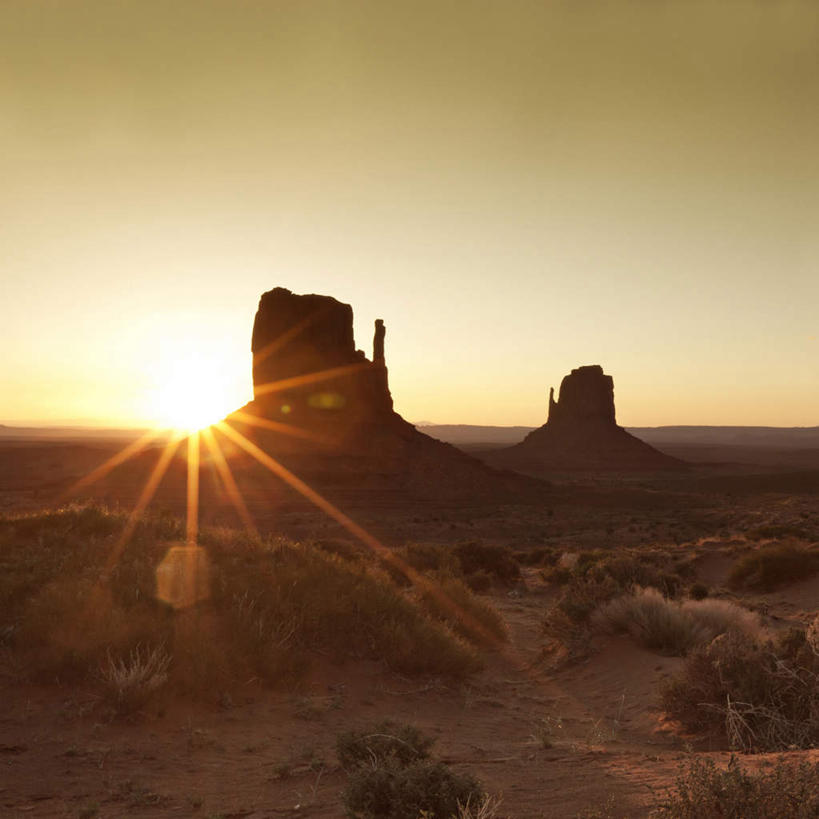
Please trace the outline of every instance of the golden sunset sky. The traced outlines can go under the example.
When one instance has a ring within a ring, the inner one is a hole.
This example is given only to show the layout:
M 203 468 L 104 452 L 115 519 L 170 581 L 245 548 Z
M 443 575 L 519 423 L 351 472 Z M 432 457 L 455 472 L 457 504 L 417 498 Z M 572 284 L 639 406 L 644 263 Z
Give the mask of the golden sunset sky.
M 158 396 L 192 360 L 220 386 L 228 410 L 251 397 L 250 333 L 259 294 L 275 286 L 332 295 L 355 308 L 357 345 L 370 354 L 374 318 L 387 325 L 387 361 L 396 409 L 413 422 L 537 425 L 545 421 L 548 390 L 576 365 L 600 363 L 614 378 L 619 423 L 627 425 L 704 424 L 817 425 L 819 417 L 819 2 L 646 0 L 327 2 L 1 0 L 0 5 L 0 260 L 4 349 L 0 369 L 0 423 L 139 425 L 156 421 Z

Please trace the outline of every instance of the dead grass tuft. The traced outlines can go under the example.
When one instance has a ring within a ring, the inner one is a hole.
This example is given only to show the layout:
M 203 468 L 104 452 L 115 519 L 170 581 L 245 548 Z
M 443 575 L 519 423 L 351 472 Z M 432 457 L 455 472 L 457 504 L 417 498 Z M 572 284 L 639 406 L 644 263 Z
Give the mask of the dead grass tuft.
M 733 755 L 725 769 L 719 769 L 711 758 L 694 759 L 681 770 L 674 787 L 651 814 L 654 819 L 721 819 L 725 817 L 741 817 L 745 819 L 767 819 L 774 816 L 780 819 L 805 819 L 819 815 L 819 765 L 806 762 L 794 765 L 781 758 L 773 768 L 762 773 L 749 773 Z
M 735 587 L 745 587 L 763 591 L 770 591 L 784 585 L 798 581 L 819 572 L 819 551 L 809 550 L 799 541 L 787 541 L 756 549 L 740 557 L 732 567 L 729 578 L 730 584 Z
M 609 633 L 627 633 L 648 649 L 675 656 L 683 656 L 696 646 L 705 644 L 727 631 L 740 631 L 748 633 L 759 633 L 761 626 L 757 615 L 730 602 L 712 599 L 699 601 L 691 600 L 681 603 L 665 599 L 657 589 L 636 589 L 634 594 L 621 596 L 600 607 L 591 617 L 592 628 Z
M 718 637 L 709 645 L 695 649 L 688 655 L 682 673 L 666 684 L 662 692 L 663 705 L 668 713 L 690 731 L 722 734 L 734 749 L 745 751 L 770 751 L 811 747 L 819 743 L 819 701 L 816 696 L 819 685 L 819 657 L 813 651 L 803 630 L 794 629 L 775 641 L 762 642 L 745 633 L 732 631 Z
M 114 710 L 116 714 L 122 716 L 134 713 L 142 708 L 158 690 L 168 682 L 168 670 L 171 658 L 160 645 L 152 649 L 138 647 L 125 658 L 115 659 L 109 654 L 106 661 L 99 670 L 99 677 L 103 685 L 104 699 Z

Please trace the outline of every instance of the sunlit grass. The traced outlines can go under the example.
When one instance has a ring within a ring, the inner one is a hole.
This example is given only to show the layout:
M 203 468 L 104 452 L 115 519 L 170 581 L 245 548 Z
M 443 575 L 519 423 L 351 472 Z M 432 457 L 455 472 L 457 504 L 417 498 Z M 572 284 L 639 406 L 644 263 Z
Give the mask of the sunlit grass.
M 478 655 L 444 626 L 428 617 L 409 596 L 383 575 L 304 545 L 273 540 L 261 543 L 236 530 L 203 530 L 198 538 L 210 557 L 212 594 L 192 612 L 177 612 L 156 598 L 156 570 L 173 544 L 184 539 L 184 522 L 167 517 L 141 516 L 105 581 L 100 583 L 98 569 L 129 524 L 129 516 L 89 505 L 22 517 L 0 517 L 0 630 L 6 649 L 19 658 L 24 676 L 45 681 L 93 680 L 100 670 L 163 647 L 171 658 L 168 667 L 169 685 L 209 697 L 253 677 L 269 683 L 298 679 L 317 660 L 371 659 L 401 673 L 434 674 L 461 677 L 480 667 Z

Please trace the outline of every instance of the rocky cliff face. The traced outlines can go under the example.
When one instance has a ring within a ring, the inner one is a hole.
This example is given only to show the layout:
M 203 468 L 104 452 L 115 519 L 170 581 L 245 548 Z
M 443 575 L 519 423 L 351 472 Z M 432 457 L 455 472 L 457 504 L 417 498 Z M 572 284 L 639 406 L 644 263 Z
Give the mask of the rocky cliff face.
M 315 486 L 372 496 L 390 492 L 396 497 L 462 497 L 543 492 L 543 485 L 515 475 L 504 475 L 456 449 L 421 433 L 394 411 L 385 359 L 385 325 L 381 319 L 375 321 L 372 360 L 354 346 L 352 307 L 328 296 L 295 294 L 283 288 L 276 288 L 261 295 L 252 335 L 254 400 L 225 419 L 236 430 Z
M 520 444 L 485 454 L 485 460 L 493 465 L 539 476 L 562 471 L 625 471 L 679 468 L 683 463 L 662 453 L 628 433 L 616 423 L 613 378 L 605 373 L 600 365 L 577 367 L 561 381 L 558 401 L 554 400 L 554 389 L 550 389 L 548 421 L 545 425 L 531 432 Z
M 547 423 L 556 428 L 568 428 L 582 426 L 616 426 L 613 381 L 612 377 L 604 374 L 602 367 L 598 365 L 578 367 L 562 379 L 558 402 L 554 401 L 554 389 L 550 388 L 549 409 Z
M 331 297 L 318 295 L 297 295 L 284 288 L 276 288 L 262 295 L 255 318 L 252 337 L 254 401 L 263 416 L 298 426 L 327 428 L 342 436 L 354 433 L 361 425 L 377 422 L 393 424 L 400 419 L 393 411 L 384 356 L 384 322 L 376 320 L 373 361 L 369 361 L 361 350 L 356 350 L 353 333 L 353 312 L 351 307 Z

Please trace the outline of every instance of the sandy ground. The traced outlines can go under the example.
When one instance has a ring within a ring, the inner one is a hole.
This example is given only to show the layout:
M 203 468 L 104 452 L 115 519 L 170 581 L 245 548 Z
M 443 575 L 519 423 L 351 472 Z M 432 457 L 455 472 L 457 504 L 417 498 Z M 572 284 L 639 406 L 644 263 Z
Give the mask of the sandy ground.
M 511 634 L 508 649 L 488 655 L 485 669 L 461 686 L 436 679 L 404 679 L 375 664 L 318 665 L 297 691 L 265 690 L 252 679 L 229 701 L 203 703 L 172 699 L 158 700 L 131 722 L 111 721 L 102 715 L 92 683 L 83 688 L 23 686 L 16 681 L 11 657 L 0 657 L 0 815 L 4 817 L 210 817 L 343 816 L 341 793 L 347 781 L 334 752 L 339 732 L 366 728 L 386 718 L 413 723 L 438 739 L 433 753 L 456 768 L 477 775 L 489 793 L 502 796 L 501 817 L 567 817 L 607 805 L 613 816 L 645 816 L 694 752 L 727 761 L 727 750 L 681 734 L 660 712 L 659 686 L 683 661 L 643 651 L 625 638 L 599 638 L 586 659 L 572 664 L 556 662 L 540 625 L 556 589 L 545 582 L 536 568 L 526 568 L 524 581 L 511 591 L 495 590 L 489 597 L 506 619 Z M 749 485 L 742 475 L 732 483 L 701 483 L 696 475 L 686 485 L 560 488 L 546 507 L 469 508 L 429 504 L 399 516 L 385 504 L 355 514 L 390 546 L 415 540 L 454 542 L 475 538 L 524 550 L 544 545 L 568 550 L 659 543 L 697 557 L 698 578 L 715 590 L 724 584 L 734 557 L 751 544 L 735 533 L 768 523 L 817 527 L 819 514 L 812 482 L 789 493 L 772 492 L 769 484 Z M 61 487 L 108 455 L 94 443 L 94 448 L 6 450 L 0 500 L 6 508 L 34 508 L 52 503 Z M 819 608 L 819 583 L 814 577 L 772 594 L 748 596 L 743 601 L 764 612 L 772 629 L 807 621 Z M 338 528 L 310 510 L 282 505 L 266 524 L 296 536 L 336 536 Z M 171 508 L 181 486 L 172 486 L 157 502 Z M 766 765 L 773 756 L 745 758 L 752 766 Z M 794 753 L 797 758 L 816 757 L 817 752 Z M 128 484 L 138 486 L 144 477 L 140 472 Z
M 385 718 L 414 723 L 436 738 L 436 756 L 478 777 L 490 794 L 503 795 L 502 814 L 512 817 L 567 817 L 606 804 L 614 816 L 644 816 L 694 750 L 727 760 L 727 751 L 681 735 L 663 718 L 658 702 L 658 685 L 683 662 L 638 649 L 626 637 L 606 639 L 583 661 L 552 669 L 539 624 L 552 590 L 530 569 L 523 583 L 514 591 L 492 597 L 512 632 L 508 649 L 489 655 L 486 669 L 464 685 L 398 677 L 373 664 L 325 665 L 296 691 L 266 692 L 250 680 L 240 696 L 219 706 L 175 700 L 157 703 L 131 722 L 102 720 L 91 690 L 4 686 L 0 736 L 0 809 L 8 817 L 118 817 L 204 816 L 208 817 L 343 816 L 340 794 L 347 780 L 335 757 L 335 737 L 342 731 L 363 728 Z M 814 610 L 819 599 L 819 583 L 814 579 L 768 597 L 771 609 L 783 615 L 805 614 L 801 604 L 810 598 Z

